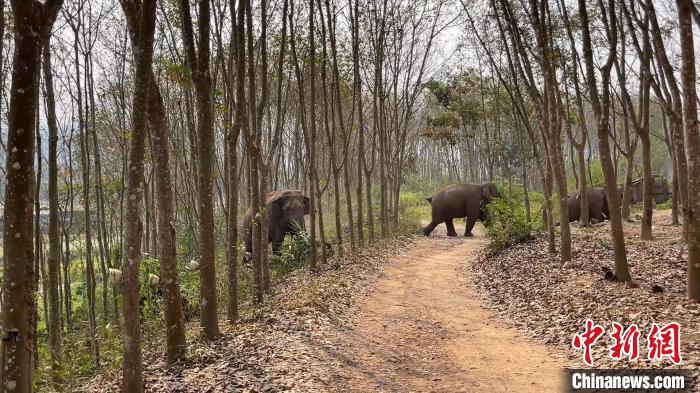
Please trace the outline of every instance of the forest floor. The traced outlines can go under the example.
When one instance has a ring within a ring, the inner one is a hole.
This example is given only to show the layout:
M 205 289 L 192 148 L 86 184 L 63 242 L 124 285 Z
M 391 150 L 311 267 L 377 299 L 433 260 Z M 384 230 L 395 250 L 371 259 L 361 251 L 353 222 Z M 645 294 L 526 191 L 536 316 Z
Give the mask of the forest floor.
M 480 262 L 470 264 L 470 275 L 477 284 L 484 305 L 498 314 L 500 320 L 508 322 L 530 337 L 560 350 L 567 355 L 567 367 L 584 368 L 582 354 L 571 349 L 572 336 L 583 332 L 587 318 L 606 329 L 606 333 L 593 348 L 593 367 L 600 368 L 687 368 L 698 382 L 700 363 L 700 304 L 689 300 L 686 294 L 687 248 L 681 239 L 682 227 L 671 224 L 670 210 L 654 211 L 653 241 L 640 240 L 640 216 L 635 214 L 632 221 L 624 223 L 628 262 L 634 285 L 608 280 L 604 275 L 615 267 L 609 222 L 597 224 L 590 228 L 582 228 L 572 223 L 572 243 L 573 269 L 562 269 L 558 256 L 548 253 L 546 235 L 539 235 L 531 241 L 510 248 L 494 256 L 481 256 Z M 649 361 L 647 337 L 654 322 L 661 326 L 670 322 L 678 322 L 681 326 L 681 346 L 682 364 L 676 367 L 669 360 Z M 626 328 L 633 323 L 639 327 L 639 358 L 635 361 L 612 359 L 608 352 L 612 321 L 620 323 Z
M 167 370 L 158 351 L 146 353 L 145 369 L 146 391 L 153 392 L 269 392 L 285 391 L 308 392 L 510 392 L 515 386 L 522 392 L 557 391 L 563 358 L 536 341 L 524 338 L 516 330 L 496 321 L 491 313 L 481 307 L 478 293 L 465 273 L 465 266 L 475 261 L 488 240 L 480 232 L 473 238 L 447 238 L 442 226 L 429 238 L 417 235 L 401 238 L 363 251 L 353 258 L 337 258 L 340 262 L 331 262 L 314 276 L 304 269 L 294 273 L 274 287 L 272 296 L 258 311 L 246 308 L 242 320 L 234 326 L 222 321 L 222 338 L 212 343 L 194 340 L 189 349 L 192 359 L 178 370 Z M 83 386 L 83 391 L 114 391 L 119 389 L 119 374 L 107 373 Z M 192 324 L 188 330 L 198 329 Z
M 148 392 L 498 392 L 559 392 L 563 367 L 582 368 L 581 355 L 570 348 L 573 335 L 582 331 L 586 317 L 608 328 L 611 321 L 638 325 L 642 334 L 638 362 L 613 361 L 606 352 L 605 337 L 594 348 L 595 367 L 675 367 L 667 363 L 652 363 L 646 360 L 646 335 L 651 323 L 681 322 L 683 367 L 697 371 L 700 360 L 700 305 L 685 300 L 685 251 L 680 238 L 680 228 L 670 225 L 668 212 L 656 212 L 653 242 L 638 240 L 638 223 L 625 223 L 631 272 L 637 287 L 604 280 L 601 266 L 613 267 L 608 222 L 587 229 L 573 227 L 574 269 L 562 269 L 556 255 L 547 254 L 546 239 L 540 236 L 488 258 L 484 250 L 488 240 L 479 231 L 474 238 L 446 238 L 443 225 L 429 238 L 417 235 L 385 241 L 350 258 L 335 258 L 314 275 L 305 269 L 294 272 L 274 286 L 272 294 L 261 308 L 244 307 L 242 320 L 234 325 L 222 320 L 222 338 L 212 343 L 191 339 L 189 362 L 173 372 L 164 366 L 162 352 L 147 353 L 145 376 Z M 106 374 L 84 386 L 86 391 L 117 391 L 119 376 Z M 198 335 L 195 324 L 187 327 L 193 338 Z

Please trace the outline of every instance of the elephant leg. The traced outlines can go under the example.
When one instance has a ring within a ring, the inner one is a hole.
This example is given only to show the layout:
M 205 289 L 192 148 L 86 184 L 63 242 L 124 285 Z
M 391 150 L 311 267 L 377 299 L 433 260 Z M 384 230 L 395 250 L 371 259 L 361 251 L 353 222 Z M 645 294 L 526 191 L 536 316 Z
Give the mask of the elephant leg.
M 457 236 L 457 233 L 454 226 L 453 219 L 449 219 L 445 221 L 445 222 L 447 229 L 447 235 L 450 236 Z
M 246 229 L 245 231 L 244 229 L 244 234 L 245 252 L 243 257 L 245 262 L 247 262 L 251 260 L 252 256 L 252 234 L 250 229 Z
M 606 216 L 600 211 L 594 213 L 593 218 L 598 222 L 603 222 L 606 220 Z
M 437 225 L 441 223 L 441 222 L 434 219 L 423 229 L 424 236 L 430 236 L 430 235 Z
M 273 254 L 278 255 L 280 251 L 284 238 L 286 234 L 284 231 L 272 230 L 274 231 L 270 231 L 269 236 L 269 241 L 272 245 L 272 250 Z
M 478 217 L 478 216 L 473 214 L 469 216 L 468 217 L 466 223 L 465 231 L 464 235 L 465 237 L 469 237 L 473 236 L 472 231 Z

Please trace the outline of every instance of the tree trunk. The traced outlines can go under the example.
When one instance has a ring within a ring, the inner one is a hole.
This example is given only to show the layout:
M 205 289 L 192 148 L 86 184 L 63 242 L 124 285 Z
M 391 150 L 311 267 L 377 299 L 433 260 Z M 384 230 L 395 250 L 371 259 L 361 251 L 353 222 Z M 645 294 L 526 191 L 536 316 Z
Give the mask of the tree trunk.
M 198 38 L 197 49 L 195 45 L 189 1 L 181 0 L 179 4 L 182 21 L 182 29 L 187 65 L 192 75 L 197 109 L 197 188 L 199 261 L 201 314 L 200 322 L 207 340 L 212 341 L 219 337 L 216 282 L 216 263 L 215 256 L 216 246 L 214 234 L 213 167 L 214 141 L 212 97 L 212 83 L 210 71 L 210 1 L 199 1 L 198 26 Z
M 135 76 L 132 119 L 132 135 L 129 154 L 129 169 L 127 181 L 124 246 L 125 251 L 123 267 L 123 311 L 124 315 L 123 338 L 123 377 L 122 392 L 143 392 L 140 311 L 139 305 L 140 297 L 140 268 L 143 227 L 142 216 L 144 187 L 145 155 L 145 143 L 148 123 L 147 112 L 136 108 L 148 108 L 151 79 L 151 68 L 153 52 L 153 40 L 155 28 L 156 4 L 155 0 L 144 0 L 140 6 L 133 3 L 122 2 L 125 15 L 139 15 L 131 21 L 138 20 L 138 27 L 130 26 L 135 65 Z
M 315 61 L 310 61 L 310 77 L 309 86 L 311 90 L 310 95 L 310 112 L 309 119 L 310 127 L 309 137 L 307 143 L 308 148 L 310 201 L 310 239 L 311 243 L 310 258 L 310 267 L 313 271 L 317 269 L 316 219 L 317 211 L 317 194 L 316 190 L 317 182 L 316 135 L 316 101 L 315 99 L 316 95 L 314 90 L 316 87 L 316 72 Z M 309 42 L 310 58 L 315 60 L 316 56 L 314 22 L 314 1 L 312 0 L 309 7 Z
M 609 18 L 611 27 L 608 39 L 610 47 L 607 59 L 601 70 L 602 78 L 602 92 L 600 98 L 598 94 L 598 88 L 595 77 L 588 14 L 585 0 L 578 0 L 582 28 L 583 54 L 585 62 L 590 99 L 595 115 L 597 123 L 598 144 L 601 164 L 607 191 L 607 197 L 611 221 L 611 232 L 615 257 L 615 276 L 618 281 L 630 281 L 631 277 L 626 257 L 626 252 L 619 198 L 614 165 L 611 158 L 609 141 L 610 137 L 609 125 L 610 85 L 610 74 L 616 54 L 617 38 L 617 24 L 614 0 L 610 0 Z
M 688 248 L 688 297 L 693 300 L 700 301 L 700 131 L 698 125 L 696 79 L 694 38 L 691 17 L 691 10 L 694 5 L 690 0 L 677 0 L 681 53 L 681 84 L 683 92 L 683 118 L 686 146 L 686 156 L 688 164 L 688 175 L 687 180 L 689 195 L 687 208 Z
M 3 303 L 12 307 L 3 306 L 3 340 L 0 373 L 2 389 L 17 392 L 32 392 L 32 376 L 31 359 L 33 348 L 33 339 L 31 329 L 36 314 L 34 275 L 34 254 L 32 237 L 34 176 L 34 143 L 38 95 L 38 86 L 41 52 L 48 33 L 62 4 L 61 0 L 44 2 L 34 1 L 12 1 L 14 25 L 14 55 L 12 67 L 12 81 L 7 132 L 6 177 L 3 236 L 4 261 L 3 266 Z
M 151 69 L 149 73 L 148 108 L 148 124 L 153 137 L 152 152 L 154 160 L 155 182 L 158 212 L 157 216 L 160 269 L 162 285 L 167 347 L 167 356 L 168 364 L 173 364 L 185 358 L 186 346 L 182 298 L 177 270 L 176 249 L 177 245 L 175 225 L 175 212 L 171 171 L 170 170 L 170 157 L 168 135 L 169 126 L 160 90 Z
M 48 167 L 49 221 L 48 225 L 49 249 L 47 262 L 48 266 L 48 276 L 49 319 L 47 323 L 49 334 L 49 347 L 51 358 L 52 380 L 55 385 L 60 384 L 61 344 L 61 306 L 58 291 L 60 285 L 61 245 L 60 241 L 59 224 L 58 177 L 57 151 L 58 137 L 58 128 L 56 118 L 55 102 L 53 86 L 53 73 L 51 67 L 51 52 L 48 38 L 43 49 L 43 67 L 47 120 L 49 134 Z
M 358 120 L 358 150 L 356 195 L 357 203 L 357 222 L 358 240 L 360 247 L 364 246 L 363 197 L 362 199 L 363 177 L 363 173 L 365 164 L 364 131 L 364 119 L 362 93 L 362 86 L 360 76 L 359 45 L 359 0 L 355 0 L 354 5 L 354 9 L 351 9 L 352 39 L 353 75 L 353 96 L 356 103 L 356 108 Z
M 85 232 L 85 280 L 87 293 L 88 311 L 89 340 L 94 359 L 95 366 L 99 368 L 99 346 L 97 341 L 96 312 L 94 262 L 92 252 L 92 230 L 90 202 L 90 164 L 88 136 L 88 132 L 83 105 L 83 86 L 81 85 L 79 61 L 79 39 L 78 35 L 79 31 L 76 28 L 74 42 L 76 93 L 77 97 L 79 133 L 82 176 L 82 201 L 84 210 Z

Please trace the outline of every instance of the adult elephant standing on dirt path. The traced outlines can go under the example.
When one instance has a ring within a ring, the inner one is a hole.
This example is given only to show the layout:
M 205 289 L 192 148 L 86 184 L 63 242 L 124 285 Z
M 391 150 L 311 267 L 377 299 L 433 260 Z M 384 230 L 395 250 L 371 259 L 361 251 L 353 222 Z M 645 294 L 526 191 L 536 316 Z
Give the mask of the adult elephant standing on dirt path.
M 446 224 L 448 236 L 457 236 L 454 226 L 453 218 L 467 218 L 466 226 L 464 236 L 472 236 L 472 230 L 477 220 L 481 220 L 486 225 L 488 225 L 489 217 L 487 207 L 494 198 L 499 198 L 500 194 L 495 184 L 490 182 L 479 184 L 468 183 L 454 184 L 438 190 L 432 197 L 427 198 L 432 207 L 432 221 L 424 228 L 423 232 L 426 236 L 430 235 L 437 225 L 444 222 Z

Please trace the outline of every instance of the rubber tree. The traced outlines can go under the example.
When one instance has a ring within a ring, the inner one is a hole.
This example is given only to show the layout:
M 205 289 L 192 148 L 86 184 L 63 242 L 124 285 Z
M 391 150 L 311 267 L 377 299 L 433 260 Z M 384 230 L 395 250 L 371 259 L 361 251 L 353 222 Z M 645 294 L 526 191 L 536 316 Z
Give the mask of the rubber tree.
M 2 389 L 17 392 L 32 392 L 32 361 L 33 345 L 32 328 L 36 314 L 36 296 L 34 262 L 33 226 L 35 130 L 38 101 L 38 87 L 41 53 L 63 1 L 59 0 L 48 0 L 44 2 L 33 0 L 13 0 L 11 4 L 13 12 L 14 32 L 14 56 L 12 64 L 12 78 L 7 133 L 6 182 L 4 209 L 3 245 L 4 253 L 3 276 L 3 303 L 13 307 L 3 307 L 3 340 L 0 372 Z
M 611 96 L 610 87 L 610 75 L 617 53 L 617 21 L 614 0 L 609 0 L 607 10 L 601 1 L 601 14 L 607 21 L 609 27 L 608 37 L 609 49 L 607 58 L 601 68 L 601 91 L 599 91 L 594 69 L 593 49 L 592 48 L 589 17 L 585 0 L 578 0 L 579 15 L 581 23 L 583 56 L 591 106 L 593 110 L 596 124 L 598 144 L 601 164 L 603 171 L 610 213 L 611 234 L 615 259 L 615 276 L 618 281 L 627 281 L 631 280 L 627 258 L 620 205 L 620 201 L 614 167 L 610 153 L 610 126 L 609 121 Z
M 696 7 L 690 0 L 677 0 L 681 53 L 681 84 L 684 98 L 683 105 L 683 120 L 686 145 L 686 157 L 688 164 L 688 172 L 687 185 L 689 193 L 687 210 L 688 246 L 688 268 L 687 291 L 690 299 L 700 301 L 700 131 L 698 121 L 697 107 L 696 72 L 694 38 L 690 11 Z
M 147 108 L 151 80 L 150 73 L 152 63 L 156 13 L 156 0 L 144 0 L 140 2 L 134 0 L 121 2 L 126 15 L 138 9 L 138 32 L 132 44 L 135 63 L 134 78 L 134 90 L 131 119 L 132 130 L 128 162 L 129 169 L 127 182 L 124 239 L 123 286 L 123 305 L 124 325 L 122 329 L 123 339 L 123 367 L 122 392 L 143 392 L 143 388 L 140 313 L 140 276 L 141 244 L 143 232 L 142 211 L 143 205 L 145 154 L 145 143 L 147 132 L 147 113 L 139 108 Z
M 219 337 L 217 301 L 215 255 L 216 245 L 214 233 L 213 167 L 214 159 L 214 137 L 212 95 L 212 81 L 210 69 L 210 0 L 198 0 L 198 39 L 196 47 L 189 1 L 181 0 L 179 6 L 183 42 L 185 49 L 185 59 L 193 81 L 197 110 L 197 163 L 198 175 L 197 184 L 198 224 L 200 289 L 201 313 L 200 321 L 207 339 L 211 341 Z

